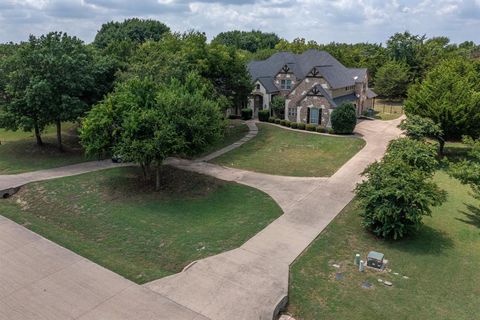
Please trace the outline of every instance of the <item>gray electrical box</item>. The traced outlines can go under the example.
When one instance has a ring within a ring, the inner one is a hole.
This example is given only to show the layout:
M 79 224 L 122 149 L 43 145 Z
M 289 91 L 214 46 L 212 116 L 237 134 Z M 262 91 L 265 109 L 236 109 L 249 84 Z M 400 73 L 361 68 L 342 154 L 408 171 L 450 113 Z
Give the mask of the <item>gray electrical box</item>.
M 368 253 L 367 260 L 367 266 L 379 269 L 382 269 L 384 265 L 384 254 L 378 252 L 372 251 Z

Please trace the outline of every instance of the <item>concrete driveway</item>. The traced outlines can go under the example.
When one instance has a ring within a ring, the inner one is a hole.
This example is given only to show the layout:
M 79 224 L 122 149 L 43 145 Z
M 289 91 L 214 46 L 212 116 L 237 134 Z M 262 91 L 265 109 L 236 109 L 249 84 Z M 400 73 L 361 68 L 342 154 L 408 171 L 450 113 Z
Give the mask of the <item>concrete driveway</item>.
M 264 191 L 273 197 L 284 211 L 283 215 L 237 249 L 198 261 L 184 272 L 151 282 L 147 287 L 211 319 L 272 319 L 287 301 L 288 291 L 289 266 L 349 202 L 353 199 L 355 185 L 362 180 L 361 174 L 368 164 L 382 157 L 389 142 L 401 134 L 397 127 L 401 119 L 393 121 L 361 121 L 355 130 L 368 142 L 365 147 L 329 178 L 299 178 L 275 176 L 222 167 L 204 162 L 173 159 L 168 163 L 182 169 L 194 171 L 251 186 Z
M 226 180 L 234 181 L 260 189 L 272 196 L 285 211 L 283 215 L 237 249 L 198 261 L 180 273 L 140 286 L 65 249 L 0 216 L 0 319 L 226 319 L 272 319 L 280 307 L 287 302 L 289 266 L 329 223 L 353 198 L 353 189 L 361 179 L 360 174 L 368 164 L 382 157 L 389 141 L 400 135 L 397 126 L 400 120 L 392 121 L 363 121 L 357 127 L 357 132 L 363 136 L 368 144 L 330 178 L 301 178 L 274 176 L 221 167 L 201 161 L 190 161 L 171 159 L 167 163 L 183 169 L 211 175 Z M 96 162 L 14 176 L 0 176 L 0 189 L 20 185 L 29 182 L 82 173 L 114 166 L 108 162 L 100 163 Z
M 205 320 L 206 318 L 148 289 L 138 285 L 94 263 L 0 216 L 0 320 L 27 320 L 104 319 L 186 319 Z

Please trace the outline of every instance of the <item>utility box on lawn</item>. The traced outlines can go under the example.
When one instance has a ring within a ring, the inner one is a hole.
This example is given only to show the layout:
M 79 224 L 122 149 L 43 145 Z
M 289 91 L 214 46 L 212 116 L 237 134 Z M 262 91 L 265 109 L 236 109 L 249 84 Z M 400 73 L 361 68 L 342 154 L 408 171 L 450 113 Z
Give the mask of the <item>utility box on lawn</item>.
M 367 260 L 367 266 L 378 269 L 383 269 L 384 263 L 384 254 L 378 252 L 372 251 L 368 253 Z

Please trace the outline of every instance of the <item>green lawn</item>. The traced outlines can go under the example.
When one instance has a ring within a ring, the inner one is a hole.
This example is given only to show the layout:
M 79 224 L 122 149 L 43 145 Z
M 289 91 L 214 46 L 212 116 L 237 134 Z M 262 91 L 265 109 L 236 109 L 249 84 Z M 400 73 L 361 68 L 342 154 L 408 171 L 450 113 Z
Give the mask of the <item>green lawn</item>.
M 259 133 L 255 138 L 236 149 L 212 160 L 213 163 L 236 168 L 271 174 L 290 176 L 330 176 L 365 145 L 364 140 L 351 137 L 331 137 L 303 132 L 297 132 L 265 124 L 259 124 Z
M 51 126 L 47 128 L 42 137 L 45 144 L 45 147 L 38 147 L 35 142 L 35 139 L 32 133 L 26 133 L 21 131 L 13 132 L 0 129 L 0 140 L 2 144 L 0 146 L 0 174 L 12 174 L 24 172 L 57 167 L 81 162 L 89 160 L 85 157 L 82 149 L 79 144 L 76 129 L 76 125 L 71 123 L 67 123 L 63 125 L 63 141 L 65 145 L 65 152 L 59 152 L 56 147 L 56 142 L 55 127 Z
M 118 168 L 77 176 L 30 184 L 22 188 L 20 192 L 8 199 L 0 201 L 1 214 L 67 248 L 138 283 L 143 283 L 178 272 L 190 262 L 238 247 L 282 214 L 281 209 L 268 195 L 250 187 L 168 167 L 162 169 L 162 191 L 155 192 L 141 181 L 139 168 Z
M 311 246 L 292 266 L 290 289 L 290 300 L 288 311 L 298 319 L 387 319 L 391 320 L 418 319 L 478 319 L 480 306 L 480 202 L 471 197 L 469 189 L 440 171 L 435 178 L 439 185 L 449 193 L 448 201 L 440 207 L 434 209 L 433 216 L 425 219 L 425 225 L 414 237 L 397 242 L 389 242 L 376 239 L 361 228 L 357 209 L 354 201 L 334 220 Z M 354 254 L 358 252 L 364 257 L 371 250 L 381 251 L 390 262 L 391 273 L 379 273 L 371 270 L 363 274 L 359 273 L 353 265 Z M 378 278 L 393 281 L 393 287 L 387 287 L 377 282 Z M 373 288 L 365 289 L 361 287 L 361 283 L 366 280 L 373 284 Z M 335 280 L 335 272 L 343 273 L 344 280 Z M 340 270 L 332 267 L 333 262 L 341 265 Z M 406 275 L 410 279 L 403 279 L 400 275 Z
M 385 120 L 393 120 L 399 117 L 404 114 L 403 105 L 403 101 L 389 101 L 378 99 L 376 99 L 374 108 L 375 112 L 374 117 L 378 119 Z
M 215 151 L 223 148 L 236 142 L 244 137 L 249 131 L 248 127 L 243 120 L 228 120 L 224 136 L 220 140 L 208 147 L 205 151 L 195 157 L 198 158 L 207 155 Z

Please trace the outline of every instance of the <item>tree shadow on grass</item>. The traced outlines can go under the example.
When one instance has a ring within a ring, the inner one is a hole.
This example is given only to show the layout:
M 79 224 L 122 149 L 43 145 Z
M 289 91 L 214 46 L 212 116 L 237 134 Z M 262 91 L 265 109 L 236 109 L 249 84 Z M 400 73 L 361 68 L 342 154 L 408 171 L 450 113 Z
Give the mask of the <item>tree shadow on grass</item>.
M 463 214 L 466 218 L 455 218 L 456 220 L 469 224 L 478 228 L 480 228 L 480 208 L 470 204 L 465 204 L 468 211 L 469 212 L 461 210 L 459 212 Z
M 454 245 L 453 240 L 444 232 L 433 228 L 429 226 L 423 225 L 419 230 L 413 233 L 405 239 L 397 241 L 389 241 L 388 245 L 393 248 L 413 254 L 422 255 L 436 255 L 440 254 L 445 250 L 451 249 Z

